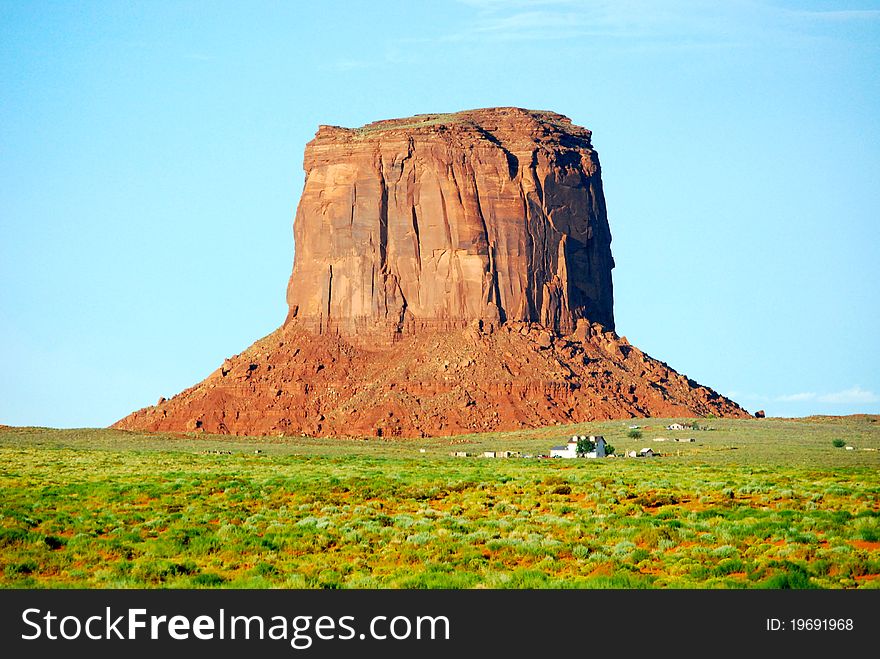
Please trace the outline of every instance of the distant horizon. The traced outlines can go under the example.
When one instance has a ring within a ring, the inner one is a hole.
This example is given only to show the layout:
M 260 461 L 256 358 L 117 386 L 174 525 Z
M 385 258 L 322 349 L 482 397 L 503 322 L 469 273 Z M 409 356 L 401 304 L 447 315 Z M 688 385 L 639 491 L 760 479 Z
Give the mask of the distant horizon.
M 130 413 L 187 389 L 283 322 L 286 312 L 284 292 L 293 260 L 292 220 L 303 183 L 302 151 L 320 124 L 357 127 L 386 119 L 494 107 L 536 108 L 561 114 L 589 130 L 602 167 L 614 256 L 614 312 L 618 334 L 686 376 L 771 419 L 880 414 L 880 264 L 876 223 L 880 210 L 880 108 L 880 1 L 856 0 L 845 6 L 823 0 L 752 0 L 734 3 L 676 0 L 661 7 L 644 0 L 622 6 L 610 2 L 460 0 L 423 6 L 402 2 L 278 6 L 272 3 L 156 3 L 128 5 L 91 2 L 62 5 L 8 3 L 0 8 L 0 180 L 0 310 L 0 357 L 7 373 L 0 384 L 0 423 L 16 427 L 103 428 Z
M 690 417 L 677 416 L 673 417 L 635 417 L 612 419 L 566 424 L 559 427 L 580 426 L 610 423 L 618 421 L 622 423 L 637 420 L 650 420 L 663 421 L 675 419 L 701 419 L 710 421 L 714 418 L 724 418 L 722 417 Z M 880 416 L 878 413 L 853 413 L 841 415 L 813 414 L 795 417 L 766 416 L 762 418 L 768 420 L 791 421 L 805 420 L 813 418 L 839 418 Z M 0 427 L 13 428 L 40 428 L 50 430 L 112 430 L 109 424 L 105 426 L 56 426 L 8 424 L 0 421 Z M 128 434 L 190 434 L 195 435 L 202 434 L 201 431 L 140 431 L 118 430 Z M 371 438 L 375 441 L 404 442 L 408 441 L 425 440 L 421 437 L 404 437 Z M 246 435 L 230 433 L 227 436 L 242 437 L 262 437 L 259 435 Z M 500 434 L 521 432 L 517 430 L 507 430 L 505 431 L 493 431 Z M 555 427 L 552 425 L 533 428 L 535 429 Z M 288 439 L 296 439 L 297 436 L 290 435 Z M 753 417 L 753 420 L 762 420 Z M 215 433 L 203 433 L 215 435 Z

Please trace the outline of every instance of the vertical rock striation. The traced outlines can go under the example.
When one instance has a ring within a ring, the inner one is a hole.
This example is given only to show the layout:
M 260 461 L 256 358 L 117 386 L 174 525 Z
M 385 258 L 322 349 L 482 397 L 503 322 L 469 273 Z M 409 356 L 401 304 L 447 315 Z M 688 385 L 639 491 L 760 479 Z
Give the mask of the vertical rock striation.
M 500 108 L 378 122 L 356 129 L 322 126 L 305 150 L 306 181 L 294 224 L 296 255 L 287 295 L 291 320 L 320 333 L 335 333 L 355 339 L 364 335 L 375 341 L 377 333 L 392 338 L 418 331 L 463 327 L 473 321 L 495 323 L 510 321 L 535 322 L 559 332 L 571 332 L 579 318 L 587 318 L 613 330 L 611 237 L 607 219 L 598 158 L 590 143 L 590 132 L 556 113 Z

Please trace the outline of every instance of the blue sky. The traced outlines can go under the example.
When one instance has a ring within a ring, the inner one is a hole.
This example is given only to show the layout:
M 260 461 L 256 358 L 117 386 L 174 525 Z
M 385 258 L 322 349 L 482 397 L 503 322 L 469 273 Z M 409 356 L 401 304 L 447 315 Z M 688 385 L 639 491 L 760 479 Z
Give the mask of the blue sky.
M 1 0 L 0 16 L 0 424 L 101 427 L 194 383 L 284 321 L 284 290 L 293 260 L 292 219 L 303 181 L 302 150 L 321 123 L 356 126 L 378 119 L 501 105 L 555 110 L 590 128 L 601 159 L 617 266 L 614 276 L 618 330 L 637 346 L 753 410 L 784 416 L 880 412 L 880 298 L 880 231 L 880 3 L 682 0 L 389 2 L 179 2 L 23 3 Z

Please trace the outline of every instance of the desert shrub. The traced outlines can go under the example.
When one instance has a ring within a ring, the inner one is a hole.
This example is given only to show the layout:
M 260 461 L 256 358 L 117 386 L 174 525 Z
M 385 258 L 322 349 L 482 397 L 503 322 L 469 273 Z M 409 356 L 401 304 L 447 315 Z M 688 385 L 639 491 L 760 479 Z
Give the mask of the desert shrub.
M 630 439 L 641 439 L 642 437 L 642 433 L 640 430 L 636 429 L 630 429 L 627 435 Z
M 204 572 L 206 573 L 201 573 L 195 576 L 192 580 L 193 585 L 204 587 L 215 587 L 223 584 L 226 580 L 223 576 L 213 573 Z
M 728 545 L 722 545 L 711 550 L 711 555 L 715 557 L 722 558 L 736 558 L 739 553 L 735 547 Z
M 811 582 L 809 574 L 803 568 L 798 565 L 792 564 L 788 564 L 782 572 L 777 572 L 766 579 L 759 584 L 759 588 L 770 589 L 812 589 L 817 587 Z
M 164 572 L 169 575 L 175 576 L 184 575 L 189 575 L 197 573 L 199 569 L 195 563 L 191 561 L 186 561 L 182 563 L 172 563 L 168 565 Z
M 872 542 L 880 541 L 880 526 L 877 519 L 865 518 L 861 518 L 856 521 L 855 527 L 859 536 L 863 541 Z
M 580 559 L 587 559 L 590 555 L 590 551 L 588 547 L 584 545 L 576 545 L 572 551 L 573 557 Z
M 28 575 L 38 570 L 39 565 L 36 561 L 30 560 L 11 564 L 6 567 L 6 574 L 11 576 Z
M 612 547 L 612 551 L 614 555 L 618 556 L 625 555 L 629 554 L 637 548 L 634 542 L 628 541 L 621 541 Z
M 629 561 L 634 564 L 636 564 L 649 558 L 651 554 L 647 549 L 638 548 L 632 552 L 629 557 Z
M 29 531 L 22 529 L 13 528 L 9 529 L 0 529 L 0 547 L 9 547 L 26 543 L 32 539 Z
M 618 572 L 609 577 L 594 577 L 587 580 L 578 587 L 584 588 L 607 589 L 645 589 L 650 588 L 653 581 L 652 577 L 625 572 Z
M 653 492 L 651 493 L 647 493 L 636 498 L 634 502 L 639 505 L 650 508 L 654 508 L 662 506 L 673 505 L 678 503 L 678 497 L 672 493 L 660 492 Z
M 414 534 L 408 535 L 406 538 L 406 542 L 416 545 L 423 545 L 428 543 L 432 541 L 433 537 L 430 533 L 426 532 L 419 532 Z
M 744 564 L 740 559 L 734 558 L 726 558 L 728 559 L 721 560 L 715 567 L 713 571 L 716 576 L 724 576 L 736 572 L 744 572 Z
M 551 475 L 544 478 L 543 483 L 546 485 L 564 485 L 569 482 L 563 477 L 558 475 Z
M 840 439 L 835 439 L 832 441 L 832 445 L 837 448 L 842 448 L 846 446 L 846 442 L 844 440 Z

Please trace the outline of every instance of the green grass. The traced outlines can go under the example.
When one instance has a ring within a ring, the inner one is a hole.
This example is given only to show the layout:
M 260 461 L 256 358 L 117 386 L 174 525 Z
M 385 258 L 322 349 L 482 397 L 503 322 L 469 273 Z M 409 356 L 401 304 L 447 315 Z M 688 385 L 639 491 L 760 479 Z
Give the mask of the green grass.
M 437 114 L 417 115 L 411 118 L 413 121 L 387 122 L 381 122 L 374 124 L 370 124 L 354 129 L 352 129 L 356 135 L 368 135 L 389 130 L 405 130 L 440 125 L 456 124 L 462 122 L 462 117 L 456 113 L 447 113 L 443 114 Z
M 461 112 L 433 114 L 423 114 L 396 120 L 375 122 L 358 128 L 350 129 L 356 137 L 364 137 L 391 130 L 407 130 L 442 125 L 452 125 L 470 121 L 468 117 L 469 110 Z M 570 125 L 564 123 L 559 120 L 551 113 L 539 110 L 526 110 L 534 115 L 539 115 L 544 123 L 548 123 L 564 130 L 570 130 Z
M 868 588 L 880 586 L 880 451 L 880 431 L 876 416 L 790 420 L 700 420 L 709 430 L 666 431 L 669 420 L 642 420 L 642 439 L 627 438 L 629 422 L 609 422 L 506 433 L 400 441 L 293 438 L 248 438 L 179 434 L 142 434 L 117 431 L 0 428 L 0 587 L 465 588 Z M 667 455 L 654 459 L 559 460 L 452 458 L 450 450 L 512 449 L 537 454 L 573 434 L 602 434 L 622 452 L 648 446 Z M 695 437 L 696 443 L 653 442 L 656 437 Z M 836 437 L 857 450 L 833 448 Z

